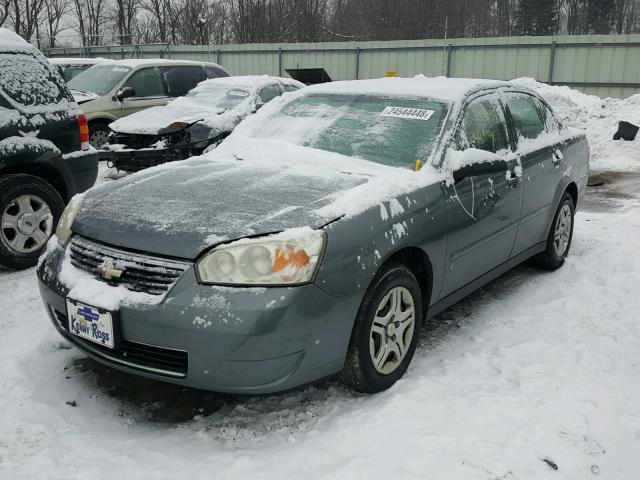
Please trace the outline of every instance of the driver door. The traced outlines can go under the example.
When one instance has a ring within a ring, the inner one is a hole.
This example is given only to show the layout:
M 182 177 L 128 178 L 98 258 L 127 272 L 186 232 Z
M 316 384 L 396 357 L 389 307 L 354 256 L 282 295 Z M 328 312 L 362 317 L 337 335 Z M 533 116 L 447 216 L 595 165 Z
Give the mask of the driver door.
M 516 175 L 518 162 L 507 132 L 504 109 L 496 92 L 475 97 L 466 105 L 455 138 L 455 150 L 474 148 L 487 151 L 497 155 L 509 163 L 509 170 L 464 178 L 445 187 L 448 238 L 443 287 L 441 293 L 442 297 L 452 293 L 508 260 L 515 242 L 520 217 L 523 194 L 521 175 Z M 448 168 L 446 158 L 444 168 Z
M 162 78 L 161 73 L 157 67 L 152 67 L 148 68 L 143 68 L 132 73 L 121 88 L 131 87 L 135 90 L 135 94 L 131 97 L 123 99 L 120 106 L 121 116 L 126 116 L 153 106 L 165 105 L 168 101 L 168 93 L 165 83 Z

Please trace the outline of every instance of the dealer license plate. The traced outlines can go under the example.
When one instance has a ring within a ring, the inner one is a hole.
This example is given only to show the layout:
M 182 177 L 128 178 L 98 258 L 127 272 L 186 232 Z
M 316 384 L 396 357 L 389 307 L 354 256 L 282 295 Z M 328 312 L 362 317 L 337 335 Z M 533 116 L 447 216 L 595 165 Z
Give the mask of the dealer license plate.
M 113 320 L 111 313 L 86 305 L 67 299 L 67 311 L 69 331 L 73 334 L 87 340 L 113 349 L 114 345 Z

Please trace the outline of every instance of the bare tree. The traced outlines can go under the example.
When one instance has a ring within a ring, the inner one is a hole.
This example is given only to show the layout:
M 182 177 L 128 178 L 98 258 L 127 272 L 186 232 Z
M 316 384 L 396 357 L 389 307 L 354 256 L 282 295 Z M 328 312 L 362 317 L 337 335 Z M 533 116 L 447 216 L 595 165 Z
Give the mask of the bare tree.
M 113 23 L 115 24 L 117 35 L 117 43 L 124 44 L 129 44 L 133 43 L 134 38 L 133 38 L 136 19 L 139 2 L 138 0 L 115 0 L 115 4 L 112 13 Z
M 81 36 L 83 45 L 88 46 L 94 46 L 102 44 L 103 29 L 106 22 L 106 0 L 74 0 L 74 10 L 75 16 L 78 22 L 78 29 Z
M 65 16 L 71 12 L 71 7 L 70 0 L 44 0 L 44 7 L 42 15 L 43 19 L 42 22 L 47 38 L 47 46 L 51 48 L 56 47 L 56 37 L 63 31 L 69 28 L 68 26 L 63 26 L 62 21 Z
M 9 22 L 17 34 L 30 41 L 38 29 L 40 12 L 43 6 L 44 0 L 11 0 L 11 6 L 9 16 Z
M 9 16 L 11 3 L 10 0 L 0 0 L 0 26 L 1 26 L 5 23 Z

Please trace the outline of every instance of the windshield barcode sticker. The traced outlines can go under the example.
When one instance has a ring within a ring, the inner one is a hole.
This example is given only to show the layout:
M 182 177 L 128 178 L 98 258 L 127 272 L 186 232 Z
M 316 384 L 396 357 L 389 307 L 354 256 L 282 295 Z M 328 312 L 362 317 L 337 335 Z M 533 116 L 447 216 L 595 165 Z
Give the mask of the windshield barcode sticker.
M 390 117 L 410 119 L 425 120 L 429 120 L 435 112 L 433 110 L 399 107 L 388 106 L 382 111 L 380 115 Z

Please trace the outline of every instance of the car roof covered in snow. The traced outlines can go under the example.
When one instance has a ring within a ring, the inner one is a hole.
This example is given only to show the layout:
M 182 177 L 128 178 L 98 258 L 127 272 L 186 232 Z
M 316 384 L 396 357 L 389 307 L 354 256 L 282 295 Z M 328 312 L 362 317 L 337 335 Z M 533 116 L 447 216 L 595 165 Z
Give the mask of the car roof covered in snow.
M 0 52 L 24 52 L 33 53 L 38 51 L 35 47 L 27 42 L 21 37 L 12 31 L 4 28 L 0 28 Z
M 209 86 L 214 86 L 219 85 L 233 87 L 245 88 L 251 90 L 258 89 L 275 82 L 287 85 L 291 85 L 300 88 L 306 87 L 305 85 L 298 81 L 290 78 L 278 77 L 266 75 L 248 75 L 246 76 L 239 76 L 221 77 L 200 82 L 194 90 L 205 90 Z
M 153 58 L 142 58 L 140 59 L 123 59 L 119 60 L 107 59 L 104 63 L 109 63 L 131 68 L 136 68 L 146 66 L 157 66 L 186 65 L 202 65 L 213 66 L 225 69 L 219 65 L 212 62 L 208 62 L 184 60 Z
M 110 59 L 100 58 L 93 58 L 71 57 L 57 57 L 55 58 L 48 58 L 49 63 L 56 65 L 93 65 L 97 64 L 110 62 Z
M 497 80 L 437 77 L 427 77 L 423 75 L 419 75 L 409 78 L 393 77 L 368 80 L 338 81 L 310 86 L 305 90 L 307 94 L 312 93 L 378 95 L 385 95 L 419 97 L 431 98 L 454 102 L 463 98 L 468 94 L 480 89 L 510 85 L 506 82 Z

